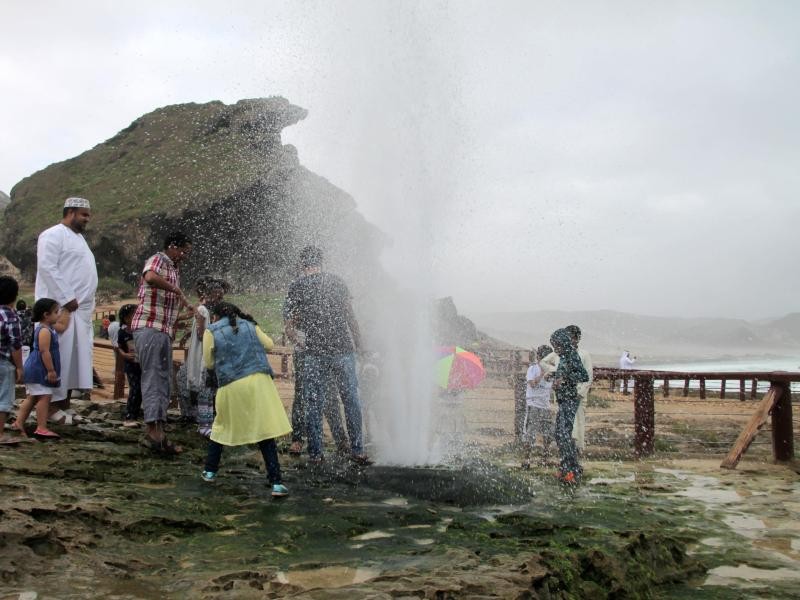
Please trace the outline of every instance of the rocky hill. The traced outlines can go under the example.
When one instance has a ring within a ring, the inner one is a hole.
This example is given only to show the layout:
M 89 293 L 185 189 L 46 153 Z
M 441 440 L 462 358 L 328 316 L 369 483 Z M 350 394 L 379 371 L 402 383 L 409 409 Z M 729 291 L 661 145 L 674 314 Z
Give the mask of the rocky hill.
M 91 200 L 94 214 L 86 237 L 98 260 L 99 275 L 133 280 L 143 260 L 161 245 L 166 231 L 184 229 L 195 241 L 195 250 L 187 268 L 187 281 L 202 273 L 224 275 L 241 289 L 283 287 L 293 274 L 298 248 L 313 242 L 327 249 L 332 268 L 344 274 L 376 270 L 382 235 L 357 212 L 352 197 L 300 165 L 295 147 L 281 144 L 281 130 L 305 118 L 307 111 L 279 97 L 238 101 L 232 105 L 216 102 L 167 106 L 142 116 L 108 140 L 78 156 L 50 166 L 20 181 L 11 191 L 11 199 L 3 226 L 3 253 L 29 278 L 35 273 L 35 245 L 38 232 L 59 221 L 64 198 L 75 194 Z
M 1 191 L 0 192 L 0 215 L 4 210 L 10 203 L 10 198 L 5 192 Z

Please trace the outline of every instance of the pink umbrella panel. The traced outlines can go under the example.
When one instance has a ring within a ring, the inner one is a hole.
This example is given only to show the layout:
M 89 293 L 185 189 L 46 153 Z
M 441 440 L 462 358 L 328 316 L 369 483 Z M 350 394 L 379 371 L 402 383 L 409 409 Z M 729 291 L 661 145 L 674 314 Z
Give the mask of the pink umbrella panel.
M 443 390 L 454 391 L 476 388 L 485 378 L 485 370 L 479 357 L 475 354 L 457 346 L 439 347 L 438 352 L 440 357 L 436 365 L 436 382 Z

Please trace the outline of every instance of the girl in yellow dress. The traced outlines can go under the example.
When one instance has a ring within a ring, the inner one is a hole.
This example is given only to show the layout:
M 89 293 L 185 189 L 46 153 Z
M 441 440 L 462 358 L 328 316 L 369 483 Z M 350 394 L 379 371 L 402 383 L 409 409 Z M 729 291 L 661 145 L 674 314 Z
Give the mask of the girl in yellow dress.
M 211 324 L 205 331 L 203 337 L 203 355 L 205 367 L 214 370 L 217 379 L 216 414 L 212 427 L 203 479 L 210 482 L 215 480 L 224 446 L 234 446 L 256 443 L 264 459 L 273 497 L 287 496 L 289 491 L 282 483 L 275 438 L 291 433 L 291 428 L 272 378 L 273 374 L 265 352 L 273 348 L 273 341 L 261 330 L 250 316 L 243 313 L 233 304 L 223 302 L 211 307 Z

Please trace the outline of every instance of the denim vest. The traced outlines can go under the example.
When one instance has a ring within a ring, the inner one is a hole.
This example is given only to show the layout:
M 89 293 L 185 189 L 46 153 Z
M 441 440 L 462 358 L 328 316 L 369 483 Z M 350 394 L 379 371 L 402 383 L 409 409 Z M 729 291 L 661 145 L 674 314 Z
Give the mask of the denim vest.
M 272 377 L 273 373 L 268 361 L 265 351 L 256 334 L 255 326 L 251 322 L 241 319 L 237 319 L 238 333 L 234 332 L 226 316 L 208 327 L 212 334 L 214 339 L 215 370 L 219 386 L 221 387 L 252 374 L 259 373 L 264 373 Z

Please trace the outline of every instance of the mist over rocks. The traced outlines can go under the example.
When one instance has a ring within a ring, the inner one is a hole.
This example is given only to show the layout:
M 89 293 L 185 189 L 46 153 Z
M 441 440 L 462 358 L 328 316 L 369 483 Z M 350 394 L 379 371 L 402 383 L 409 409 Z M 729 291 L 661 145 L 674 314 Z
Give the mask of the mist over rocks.
M 675 358 L 708 358 L 724 356 L 789 355 L 800 353 L 800 313 L 792 313 L 781 318 L 761 321 L 748 321 L 740 319 L 657 317 L 606 310 L 581 311 L 537 310 L 525 312 L 488 313 L 471 315 L 477 326 L 490 335 L 516 345 L 528 348 L 546 343 L 554 329 L 573 323 L 579 325 L 583 331 L 582 346 L 594 355 L 596 367 L 606 364 L 614 367 L 622 350 L 629 350 L 640 358 L 670 359 Z
M 307 117 L 307 111 L 280 97 L 241 100 L 230 106 L 218 101 L 165 106 L 139 117 L 113 137 L 78 156 L 51 165 L 14 185 L 3 225 L 3 252 L 29 279 L 35 275 L 37 234 L 60 220 L 64 198 L 79 195 L 92 201 L 93 218 L 85 237 L 97 257 L 99 275 L 133 281 L 143 260 L 162 245 L 165 233 L 179 228 L 189 234 L 195 243 L 195 252 L 186 267 L 185 281 L 189 282 L 204 273 L 226 277 L 239 289 L 278 289 L 284 287 L 296 272 L 296 257 L 301 247 L 312 242 L 326 249 L 329 269 L 365 281 L 381 271 L 376 260 L 385 237 L 357 212 L 354 198 L 301 165 L 295 147 L 281 144 L 281 131 Z

